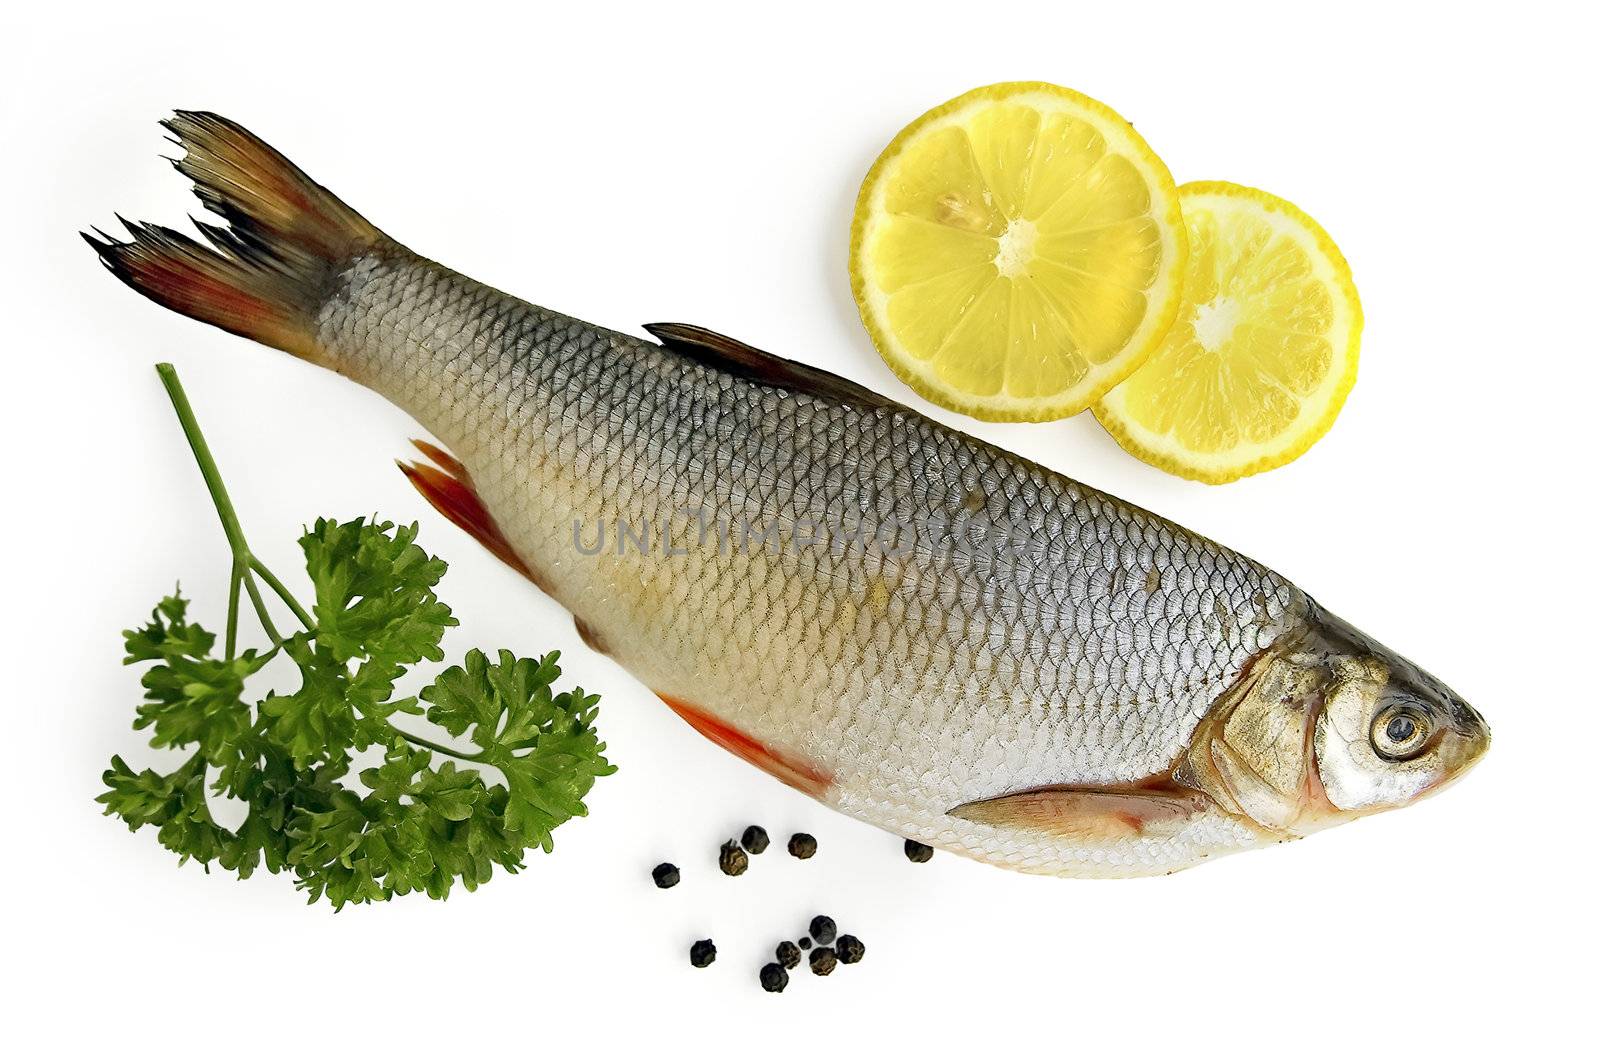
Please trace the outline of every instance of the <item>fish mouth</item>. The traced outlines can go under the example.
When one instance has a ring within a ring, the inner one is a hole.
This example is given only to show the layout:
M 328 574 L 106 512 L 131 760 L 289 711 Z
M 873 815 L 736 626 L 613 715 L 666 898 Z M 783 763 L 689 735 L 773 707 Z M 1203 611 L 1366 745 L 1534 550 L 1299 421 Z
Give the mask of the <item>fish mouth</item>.
M 1452 724 L 1455 733 L 1447 740 L 1451 745 L 1451 767 L 1418 793 L 1418 799 L 1435 795 L 1445 790 L 1467 775 L 1486 754 L 1492 744 L 1491 731 L 1485 719 L 1465 702 L 1453 701 L 1454 718 Z
M 1454 712 L 1456 728 L 1464 740 L 1471 744 L 1472 752 L 1469 758 L 1463 763 L 1464 768 L 1476 763 L 1487 751 L 1491 743 L 1491 730 L 1485 718 L 1473 707 L 1458 699 L 1452 699 L 1451 707 Z
M 1478 763 L 1487 753 L 1492 743 L 1492 736 L 1488 726 L 1480 716 L 1477 720 L 1478 726 L 1475 730 L 1467 739 L 1469 746 L 1469 752 L 1463 760 L 1457 771 L 1457 775 L 1463 774 Z

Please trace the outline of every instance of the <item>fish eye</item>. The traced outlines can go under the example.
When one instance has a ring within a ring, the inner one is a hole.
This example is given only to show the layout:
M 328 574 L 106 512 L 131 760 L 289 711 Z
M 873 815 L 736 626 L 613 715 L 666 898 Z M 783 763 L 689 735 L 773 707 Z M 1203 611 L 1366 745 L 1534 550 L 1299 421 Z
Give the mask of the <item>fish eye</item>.
M 1427 715 L 1417 708 L 1402 705 L 1386 708 L 1374 718 L 1371 728 L 1371 743 L 1380 756 L 1392 760 L 1405 760 L 1422 752 L 1432 731 Z

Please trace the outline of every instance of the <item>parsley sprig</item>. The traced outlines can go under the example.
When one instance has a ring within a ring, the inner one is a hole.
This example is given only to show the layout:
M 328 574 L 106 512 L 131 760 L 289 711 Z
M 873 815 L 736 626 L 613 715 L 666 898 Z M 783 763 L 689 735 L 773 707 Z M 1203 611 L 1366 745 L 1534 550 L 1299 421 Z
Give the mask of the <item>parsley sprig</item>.
M 189 603 L 178 593 L 161 600 L 145 625 L 125 632 L 126 664 L 147 664 L 133 727 L 151 732 L 151 746 L 191 751 L 175 771 L 136 770 L 114 756 L 98 801 L 133 830 L 152 825 L 161 844 L 181 857 L 249 876 L 258 868 L 291 873 L 313 901 L 324 897 L 337 908 L 418 891 L 443 899 L 457 882 L 472 891 L 498 868 L 518 872 L 530 847 L 552 850 L 554 828 L 586 811 L 583 800 L 596 778 L 613 772 L 593 726 L 598 698 L 578 688 L 556 694 L 557 653 L 530 660 L 502 650 L 493 658 L 476 649 L 414 696 L 396 697 L 395 683 L 420 661 L 441 662 L 443 631 L 459 622 L 434 591 L 447 566 L 415 544 L 417 525 L 320 519 L 299 539 L 314 595 L 309 611 L 252 551 L 173 366 L 157 367 L 212 498 L 231 551 L 230 593 L 220 654 L 216 635 L 188 618 Z M 295 665 L 298 688 L 253 700 L 245 691 L 251 677 L 280 654 Z M 246 598 L 271 645 L 264 651 L 238 648 L 241 601 Z M 211 795 L 240 799 L 248 811 L 231 831 L 213 818 Z M 294 616 L 297 627 L 281 632 L 267 606 L 268 591 Z M 437 742 L 413 730 L 425 718 L 458 743 Z M 375 747 L 382 762 L 354 772 L 355 754 Z

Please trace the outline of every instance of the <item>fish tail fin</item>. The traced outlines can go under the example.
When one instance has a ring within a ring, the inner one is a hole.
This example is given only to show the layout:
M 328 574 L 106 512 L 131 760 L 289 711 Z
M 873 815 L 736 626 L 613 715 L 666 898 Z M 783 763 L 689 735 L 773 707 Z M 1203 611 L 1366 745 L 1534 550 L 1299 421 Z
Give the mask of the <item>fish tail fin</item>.
M 121 219 L 130 237 L 122 241 L 99 231 L 82 234 L 110 271 L 130 287 L 163 307 L 315 362 L 327 364 L 315 341 L 315 318 L 336 272 L 354 257 L 384 239 L 381 232 L 274 149 L 238 124 L 209 112 L 178 111 L 163 124 L 184 152 L 172 164 L 194 183 L 194 191 L 207 208 L 227 221 L 226 227 L 195 221 L 205 243 L 166 227 Z

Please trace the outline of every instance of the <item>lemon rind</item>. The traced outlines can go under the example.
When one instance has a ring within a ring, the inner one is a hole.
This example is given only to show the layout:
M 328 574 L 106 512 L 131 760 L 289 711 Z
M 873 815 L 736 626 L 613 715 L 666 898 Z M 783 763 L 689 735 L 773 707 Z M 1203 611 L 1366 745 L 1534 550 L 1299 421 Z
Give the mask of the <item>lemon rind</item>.
M 851 288 L 861 320 L 881 357 L 895 375 L 923 398 L 953 412 L 992 422 L 1042 422 L 1062 419 L 1088 409 L 1145 363 L 1164 339 L 1180 309 L 1188 242 L 1176 184 L 1165 164 L 1130 123 L 1105 103 L 1071 89 L 1041 81 L 1001 82 L 973 89 L 928 111 L 903 128 L 878 156 L 862 181 L 852 221 L 849 254 Z M 1163 238 L 1162 280 L 1146 294 L 1152 304 L 1124 351 L 1094 368 L 1076 386 L 1054 395 L 1022 399 L 1001 394 L 980 397 L 950 387 L 933 374 L 915 371 L 922 363 L 898 342 L 883 315 L 876 290 L 869 292 L 862 255 L 875 203 L 883 194 L 883 171 L 914 139 L 928 134 L 962 111 L 998 101 L 1026 102 L 1028 95 L 1039 95 L 1058 110 L 1063 102 L 1096 120 L 1096 128 L 1139 169 L 1153 195 L 1149 216 L 1159 224 Z
M 1119 401 L 1110 391 L 1093 405 L 1095 418 L 1123 449 L 1145 463 L 1184 478 L 1217 486 L 1281 467 L 1301 457 L 1332 428 L 1354 386 L 1358 372 L 1363 313 L 1348 261 L 1322 226 L 1290 201 L 1253 187 L 1225 181 L 1195 181 L 1179 186 L 1179 198 L 1196 201 L 1205 196 L 1235 203 L 1242 200 L 1286 217 L 1300 228 L 1330 267 L 1330 288 L 1344 298 L 1348 320 L 1344 329 L 1343 367 L 1330 384 L 1311 397 L 1322 405 L 1316 418 L 1293 426 L 1271 442 L 1242 444 L 1216 457 L 1179 449 L 1169 437 L 1149 431 L 1124 414 Z

